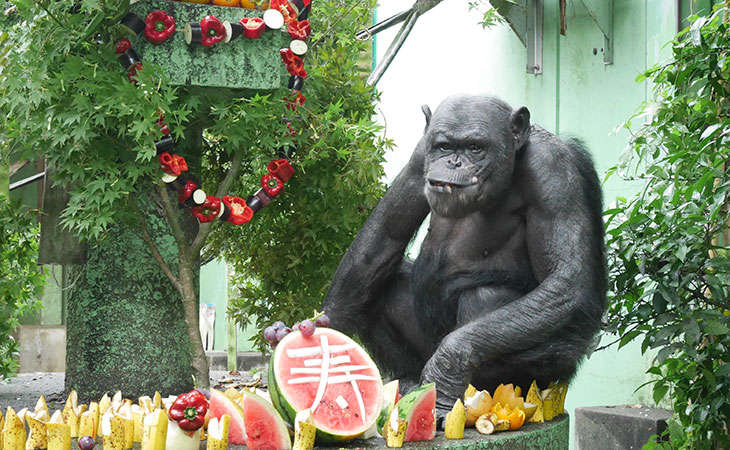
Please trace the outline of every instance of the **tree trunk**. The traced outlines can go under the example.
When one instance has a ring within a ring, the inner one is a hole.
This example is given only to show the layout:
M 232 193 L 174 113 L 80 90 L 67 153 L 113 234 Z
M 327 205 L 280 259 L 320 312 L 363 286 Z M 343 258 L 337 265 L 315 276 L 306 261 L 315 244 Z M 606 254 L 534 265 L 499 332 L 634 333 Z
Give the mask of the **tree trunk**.
M 191 345 L 180 295 L 152 258 L 147 247 L 134 231 L 115 224 L 108 236 L 100 243 L 89 246 L 88 259 L 86 266 L 77 266 L 71 279 L 78 277 L 68 301 L 66 377 L 66 390 L 76 389 L 83 399 L 98 399 L 106 392 L 121 390 L 125 397 L 135 398 L 140 395 L 152 395 L 157 390 L 164 395 L 184 392 L 192 388 Z M 161 217 L 150 214 L 147 226 L 167 264 L 175 270 L 178 259 L 178 248 L 170 237 L 167 225 Z M 190 276 L 197 280 L 198 268 L 190 270 Z

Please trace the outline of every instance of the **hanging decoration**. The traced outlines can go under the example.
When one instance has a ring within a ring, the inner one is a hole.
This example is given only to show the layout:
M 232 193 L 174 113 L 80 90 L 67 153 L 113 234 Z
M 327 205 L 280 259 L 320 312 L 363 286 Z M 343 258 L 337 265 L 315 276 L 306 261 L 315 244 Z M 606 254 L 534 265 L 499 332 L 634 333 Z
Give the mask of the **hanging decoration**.
M 294 170 L 286 156 L 272 161 L 267 166 L 267 173 L 261 177 L 261 189 L 246 199 L 236 196 L 227 195 L 220 198 L 208 195 L 201 189 L 199 184 L 188 172 L 188 166 L 185 158 L 174 153 L 175 142 L 161 112 L 157 123 L 163 136 L 155 145 L 163 181 L 170 190 L 177 192 L 179 208 L 191 208 L 192 215 L 201 223 L 208 223 L 217 219 L 237 225 L 242 225 L 250 221 L 256 213 L 269 204 L 271 200 L 283 192 L 285 183 L 294 175 Z M 307 18 L 312 0 L 296 0 L 296 5 L 286 0 L 271 0 L 263 17 L 242 17 L 239 23 L 222 22 L 213 15 L 207 15 L 198 22 L 186 22 L 183 32 L 186 43 L 211 47 L 221 42 L 228 43 L 241 36 L 248 39 L 257 39 L 268 29 L 280 29 L 287 23 L 287 31 L 293 40 L 289 48 L 279 50 L 282 60 L 290 75 L 288 87 L 291 91 L 285 98 L 287 108 L 294 112 L 307 101 L 301 91 L 307 74 L 302 56 L 308 51 L 306 41 L 311 33 L 311 26 Z M 147 40 L 156 45 L 162 45 L 177 32 L 175 18 L 160 9 L 149 13 L 144 20 L 131 11 L 119 22 L 130 34 L 139 35 L 143 33 Z M 130 81 L 136 85 L 137 72 L 142 68 L 142 62 L 128 38 L 122 38 L 117 40 L 116 53 Z M 215 5 L 237 7 L 241 4 L 241 0 L 214 0 Z M 282 118 L 286 123 L 289 136 L 295 136 L 296 132 L 288 118 Z M 189 0 L 193 3 L 208 3 L 207 0 Z

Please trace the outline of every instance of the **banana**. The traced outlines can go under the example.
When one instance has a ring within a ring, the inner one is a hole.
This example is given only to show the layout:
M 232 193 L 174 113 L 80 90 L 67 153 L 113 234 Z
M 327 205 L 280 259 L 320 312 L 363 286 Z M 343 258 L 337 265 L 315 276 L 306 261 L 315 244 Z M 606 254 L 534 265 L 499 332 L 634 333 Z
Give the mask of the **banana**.
M 29 412 L 26 415 L 26 419 L 30 432 L 25 443 L 25 450 L 47 449 L 48 445 L 48 439 L 46 426 L 46 422 L 37 418 L 36 415 L 41 416 L 45 416 L 49 415 L 42 408 L 37 414 Z
M 509 420 L 498 420 L 496 424 L 495 425 L 495 431 L 508 431 L 511 425 L 511 421 Z
M 492 413 L 488 413 L 479 417 L 474 425 L 479 433 L 487 435 L 493 434 L 495 430 L 495 424 L 497 420 L 496 414 Z
M 466 420 L 466 410 L 460 398 L 456 400 L 451 412 L 447 413 L 445 421 L 445 437 L 448 439 L 464 439 L 464 431 Z
M 157 409 L 161 408 L 162 399 L 160 393 L 156 390 L 152 401 L 152 403 L 153 409 Z
M 133 414 L 131 408 L 131 400 L 126 400 L 121 405 L 116 413 L 118 416 L 123 418 L 124 436 L 124 443 L 125 449 L 131 449 L 133 445 L 134 439 L 134 427 Z
M 63 422 L 62 414 L 60 410 L 56 410 L 46 426 L 48 433 L 48 450 L 69 450 L 71 441 L 70 431 L 70 427 Z
M 535 379 L 531 385 L 525 398 L 525 401 L 529 403 L 534 404 L 536 407 L 535 411 L 532 415 L 528 420 L 530 422 L 534 422 L 543 423 L 545 419 L 543 411 L 544 410 L 544 406 L 542 397 L 540 396 L 540 392 Z
M 36 414 L 40 411 L 44 411 L 46 416 L 50 419 L 50 413 L 47 404 L 43 395 L 41 395 L 38 400 L 35 406 L 34 411 Z
M 143 430 L 143 418 L 145 414 L 143 409 L 139 404 L 135 404 L 131 406 L 131 410 L 133 423 L 133 442 L 142 442 Z
M 102 429 L 101 418 L 107 411 L 111 405 L 111 400 L 107 394 L 105 393 L 100 400 L 98 404 L 98 412 L 97 429 L 96 436 L 102 436 Z
M 403 444 L 407 428 L 407 421 L 398 416 L 398 408 L 396 405 L 392 410 L 389 419 L 385 425 L 386 437 L 386 446 L 389 447 L 399 448 L 403 446 Z
M 216 417 L 210 420 L 208 428 L 208 436 L 206 448 L 208 450 L 228 450 L 228 437 L 230 417 L 228 414 L 223 414 L 220 421 Z
M 141 396 L 138 400 L 138 405 L 142 408 L 143 412 L 143 415 L 146 415 L 152 412 L 154 409 L 152 405 L 152 399 L 148 396 Z
M 78 433 L 78 437 L 89 436 L 96 439 L 97 423 L 94 418 L 92 411 L 85 411 L 81 416 L 79 422 Z M 69 430 L 70 433 L 70 427 Z
M 314 446 L 316 430 L 316 428 L 313 423 L 313 417 L 310 409 L 306 409 L 297 413 L 295 419 L 295 437 L 293 446 L 293 450 L 312 450 Z
M 12 407 L 8 407 L 5 422 L 2 433 L 3 437 L 3 450 L 25 450 L 26 434 L 25 426 L 22 420 L 15 412 Z
M 126 450 L 125 446 L 124 425 L 124 418 L 111 411 L 107 411 L 103 416 L 101 420 L 103 441 L 103 448 L 106 450 Z
M 157 409 L 146 415 L 143 420 L 143 425 L 142 450 L 165 450 L 166 438 L 168 423 L 168 419 L 166 414 L 162 409 Z

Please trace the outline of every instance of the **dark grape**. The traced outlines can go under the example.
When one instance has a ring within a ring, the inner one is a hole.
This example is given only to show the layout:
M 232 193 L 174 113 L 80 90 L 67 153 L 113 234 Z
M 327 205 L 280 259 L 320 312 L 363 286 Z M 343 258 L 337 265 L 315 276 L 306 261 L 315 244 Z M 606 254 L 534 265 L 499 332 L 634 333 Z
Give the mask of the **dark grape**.
M 78 446 L 80 450 L 91 450 L 94 448 L 95 444 L 95 440 L 90 436 L 87 435 L 80 438 L 79 438 L 78 442 Z
M 264 331 L 264 336 L 267 341 L 272 342 L 276 341 L 277 328 L 276 328 L 272 325 L 273 326 L 268 326 Z
M 286 327 L 285 323 L 281 321 L 277 321 L 272 325 L 277 331 L 280 329 L 282 329 Z
M 275 349 L 278 343 L 277 341 L 270 341 L 269 344 L 272 349 Z
M 329 317 L 325 314 L 322 314 L 321 316 L 316 319 L 315 325 L 321 327 L 329 327 L 330 321 Z
M 293 332 L 294 331 L 299 330 L 300 324 L 300 322 L 296 322 L 292 327 Z
M 316 327 L 315 323 L 310 320 L 305 320 L 300 323 L 299 329 L 303 336 L 308 337 L 313 335 Z
M 203 394 L 206 398 L 206 399 L 210 400 L 210 390 L 208 389 L 197 388 L 196 390 Z
M 279 329 L 276 334 L 277 341 L 281 341 L 284 337 L 292 331 L 289 327 L 284 327 L 286 328 Z

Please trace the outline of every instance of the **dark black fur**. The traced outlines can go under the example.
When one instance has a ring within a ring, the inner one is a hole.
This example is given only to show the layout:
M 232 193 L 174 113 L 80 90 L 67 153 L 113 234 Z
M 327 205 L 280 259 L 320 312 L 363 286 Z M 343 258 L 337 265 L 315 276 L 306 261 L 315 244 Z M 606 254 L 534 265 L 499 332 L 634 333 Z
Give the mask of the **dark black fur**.
M 604 258 L 601 189 L 591 158 L 581 142 L 574 139 L 563 141 L 539 127 L 530 125 L 527 108 L 515 110 L 499 99 L 459 95 L 445 100 L 432 116 L 426 106 L 427 129 L 410 160 L 371 215 L 342 260 L 323 305 L 335 328 L 360 336 L 384 372 L 407 385 L 436 381 L 438 416 L 443 417 L 470 382 L 491 392 L 499 383 L 516 383 L 526 389 L 534 378 L 543 386 L 552 381 L 571 379 L 597 333 L 606 305 L 606 271 Z M 430 227 L 415 263 L 403 259 L 405 248 L 430 211 Z

